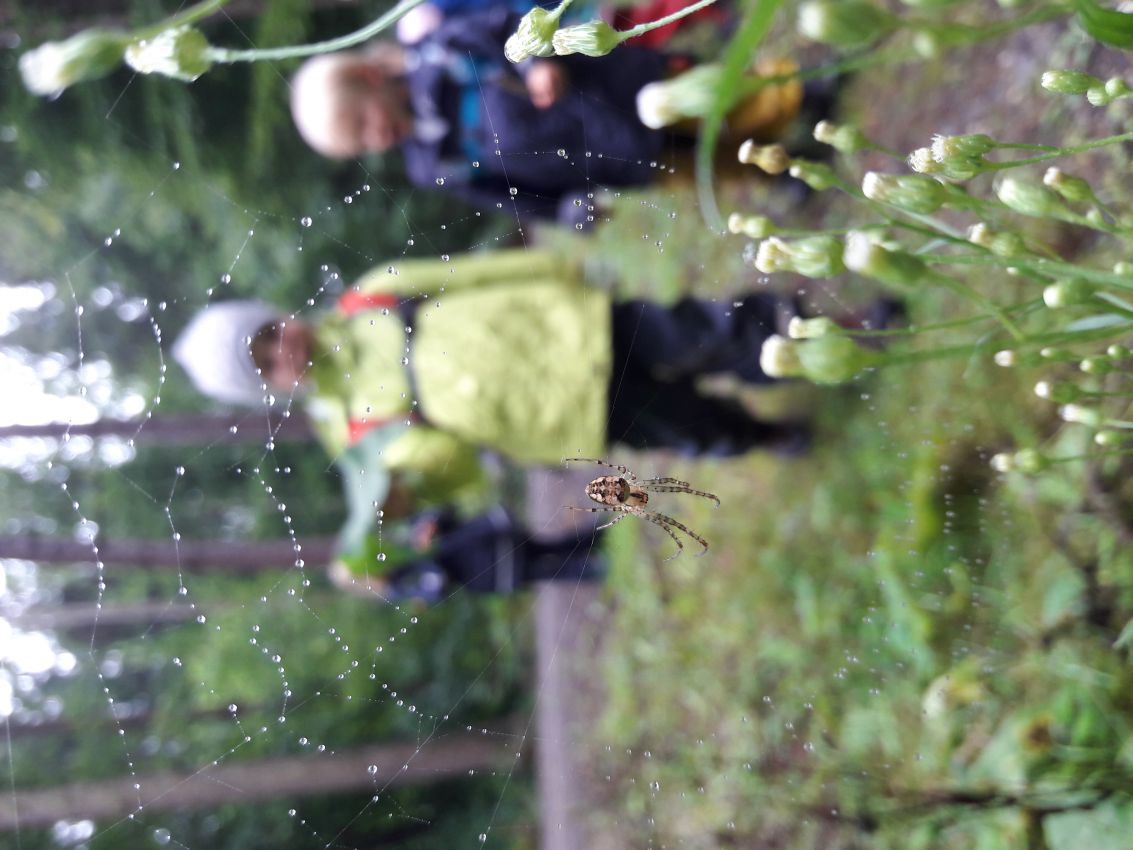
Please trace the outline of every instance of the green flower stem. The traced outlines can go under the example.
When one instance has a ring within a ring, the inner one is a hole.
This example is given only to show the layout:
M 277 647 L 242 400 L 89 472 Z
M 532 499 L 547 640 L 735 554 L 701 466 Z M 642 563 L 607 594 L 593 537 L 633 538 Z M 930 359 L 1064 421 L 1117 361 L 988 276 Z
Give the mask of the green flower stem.
M 1095 328 L 1086 330 L 1065 332 L 1055 332 L 1044 334 L 1035 334 L 1028 337 L 1020 346 L 1044 348 L 1044 347 L 1103 341 L 1114 337 L 1128 335 L 1133 322 L 1124 322 L 1101 328 Z
M 905 18 L 903 24 L 909 29 L 925 31 L 936 31 L 947 46 L 951 47 L 977 43 L 1009 34 L 1013 31 L 1070 14 L 1071 10 L 1060 4 L 1038 9 L 1022 16 L 997 23 L 992 23 L 974 26 L 970 25 L 946 23 L 922 18 Z
M 564 12 L 569 8 L 573 1 L 574 0 L 562 0 L 555 9 L 550 12 L 548 19 L 552 21 L 558 21 Z
M 311 44 L 277 48 L 242 50 L 233 50 L 212 47 L 207 52 L 207 58 L 215 63 L 229 64 L 243 62 L 281 60 L 306 57 L 340 50 L 355 46 L 368 40 L 393 24 L 412 9 L 421 4 L 425 0 L 399 0 L 397 5 L 368 25 L 350 34 L 326 41 Z
M 948 321 L 922 325 L 916 324 L 907 327 L 877 330 L 863 330 L 857 329 L 847 332 L 856 337 L 914 337 L 921 334 L 960 329 L 988 322 L 995 318 L 984 313 Z M 1042 298 L 1037 298 L 1002 308 L 1003 313 L 1013 316 L 1029 314 L 1045 307 Z
M 668 15 L 653 21 L 640 24 L 628 30 L 620 31 L 619 36 L 622 41 L 632 38 L 674 22 L 701 9 L 713 4 L 717 0 L 697 0 L 697 2 Z
M 1005 311 L 987 297 L 966 283 L 944 275 L 934 274 L 933 279 L 984 309 L 990 316 L 994 317 L 1017 342 L 1023 342 L 1026 338 L 1026 334 L 1006 315 Z
M 153 25 L 136 30 L 131 33 L 131 38 L 135 40 L 147 40 L 155 37 L 163 32 L 192 24 L 218 11 L 227 4 L 228 0 L 202 0 L 202 1 Z
M 1009 264 L 1032 274 L 1050 278 L 1069 277 L 1073 276 L 1082 278 L 1091 283 L 1133 291 L 1133 282 L 1127 277 L 1111 272 L 1097 270 L 1062 261 L 1042 258 L 1031 260 L 1012 258 Z
M 1101 451 L 1087 454 L 1052 457 L 1044 458 L 1049 464 L 1061 463 L 1066 463 L 1082 461 L 1094 461 L 1100 457 L 1119 456 L 1125 456 L 1133 454 L 1133 449 L 1118 449 L 1109 451 Z
M 971 358 L 976 347 L 970 343 L 952 346 L 901 352 L 891 352 L 884 355 L 878 366 L 899 366 L 910 365 L 938 360 L 957 358 Z
M 1133 140 L 1133 132 L 1110 136 L 1077 145 L 1065 147 L 1010 145 L 998 145 L 1002 147 L 1012 147 L 1046 151 L 1033 157 L 1000 162 L 986 161 L 988 170 L 999 170 L 1043 162 L 1053 159 L 1085 152 L 1107 146 Z

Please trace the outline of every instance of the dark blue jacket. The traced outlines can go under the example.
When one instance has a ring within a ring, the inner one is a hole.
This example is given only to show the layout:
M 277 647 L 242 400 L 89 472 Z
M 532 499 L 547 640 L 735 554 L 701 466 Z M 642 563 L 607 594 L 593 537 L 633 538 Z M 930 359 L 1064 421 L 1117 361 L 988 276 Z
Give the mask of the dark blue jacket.
M 621 46 L 606 57 L 554 57 L 546 61 L 561 62 L 568 72 L 568 92 L 547 110 L 534 107 L 527 94 L 522 70 L 503 56 L 503 44 L 518 24 L 519 16 L 499 7 L 485 12 L 452 17 L 411 51 L 407 76 L 413 113 L 420 126 L 444 128 L 402 142 L 408 176 L 416 185 L 451 190 L 482 207 L 525 216 L 555 217 L 560 205 L 604 186 L 634 186 L 647 184 L 656 176 L 663 135 L 640 124 L 634 99 L 642 86 L 663 77 L 666 59 L 654 51 Z

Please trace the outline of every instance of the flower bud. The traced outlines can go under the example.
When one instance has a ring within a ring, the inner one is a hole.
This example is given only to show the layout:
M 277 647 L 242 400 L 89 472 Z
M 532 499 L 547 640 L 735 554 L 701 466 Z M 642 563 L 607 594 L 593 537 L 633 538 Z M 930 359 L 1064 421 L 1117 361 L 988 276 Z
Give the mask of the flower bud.
M 793 177 L 800 180 L 815 191 L 823 191 L 836 187 L 839 183 L 837 176 L 831 168 L 825 164 L 797 159 L 792 160 L 788 173 Z
M 1025 448 L 1016 452 L 1014 458 L 1014 468 L 1020 472 L 1027 474 L 1036 474 L 1046 469 L 1049 465 L 1048 459 L 1035 449 L 1031 448 Z
M 813 133 L 815 140 L 828 145 L 843 153 L 854 153 L 871 147 L 871 143 L 858 128 L 847 125 L 838 125 L 824 119 L 816 124 Z
M 685 119 L 702 117 L 712 108 L 722 72 L 720 65 L 705 63 L 667 80 L 647 84 L 639 90 L 636 100 L 638 115 L 641 122 L 652 129 L 658 129 Z
M 130 44 L 125 50 L 125 62 L 135 70 L 144 74 L 158 74 L 191 82 L 210 69 L 212 62 L 208 55 L 209 47 L 207 40 L 199 31 L 187 26 L 163 31 L 151 39 L 143 39 Z
M 806 378 L 817 384 L 833 385 L 845 383 L 876 362 L 878 355 L 859 346 L 850 337 L 834 334 L 806 340 L 800 343 L 798 352 L 803 374 Z
M 1071 70 L 1050 70 L 1043 73 L 1041 79 L 1041 86 L 1045 89 L 1055 93 L 1073 95 L 1082 95 L 1092 88 L 1103 86 L 1102 80 L 1083 72 Z
M 68 87 L 78 82 L 103 76 L 111 72 L 121 64 L 129 37 L 120 32 L 98 29 L 87 29 L 62 42 L 47 42 L 20 55 L 19 70 L 24 84 L 31 93 L 43 96 L 56 96 Z
M 1114 99 L 1106 90 L 1104 86 L 1093 86 L 1086 93 L 1086 99 L 1092 106 L 1099 107 L 1107 105 Z
M 806 319 L 799 316 L 794 316 L 789 321 L 787 331 L 789 337 L 796 340 L 805 339 L 816 339 L 831 334 L 839 333 L 839 327 L 831 318 L 823 316 Z
M 801 5 L 798 13 L 797 26 L 799 33 L 810 40 L 840 48 L 851 49 L 865 47 L 883 38 L 897 26 L 897 19 L 873 3 L 860 0 L 812 0 Z
M 1004 368 L 1010 368 L 1018 365 L 1018 354 L 1013 350 L 1005 349 L 996 352 L 993 357 L 995 364 Z
M 936 31 L 929 29 L 918 29 L 913 34 L 912 46 L 915 53 L 922 58 L 930 60 L 939 58 L 943 51 L 945 46 L 940 36 Z
M 948 198 L 948 191 L 938 180 L 922 175 L 904 175 L 882 174 L 870 171 L 865 175 L 862 185 L 863 194 L 869 199 L 890 205 L 910 212 L 926 214 L 934 212 L 944 205 Z
M 1123 345 L 1114 343 L 1107 347 L 1106 351 L 1106 355 L 1112 359 L 1118 360 L 1128 358 L 1133 354 L 1133 350 Z
M 552 39 L 554 51 L 557 55 L 569 55 L 577 53 L 592 57 L 605 56 L 614 50 L 621 43 L 622 35 L 603 20 L 596 19 L 586 23 L 565 27 L 554 32 Z
M 1114 367 L 1112 362 L 1109 358 L 1098 356 L 1083 358 L 1079 364 L 1079 370 L 1087 374 L 1100 375 L 1108 374 L 1113 371 Z
M 1066 422 L 1083 424 L 1095 428 L 1100 427 L 1105 419 L 1097 409 L 1071 403 L 1063 406 L 1059 411 L 1060 417 Z
M 741 144 L 738 153 L 738 159 L 742 163 L 755 165 L 767 173 L 774 175 L 782 173 L 787 170 L 791 163 L 791 159 L 785 148 L 781 144 L 759 145 L 749 138 Z
M 931 147 L 932 155 L 938 162 L 945 163 L 950 159 L 957 158 L 981 158 L 986 154 L 997 147 L 997 143 L 989 136 L 985 134 L 968 134 L 966 135 L 938 135 L 934 137 Z
M 1002 180 L 996 190 L 999 200 L 1012 210 L 1027 216 L 1065 218 L 1070 212 L 1056 193 L 1047 187 L 1026 181 L 1009 175 Z
M 1133 277 L 1133 263 L 1125 261 L 1119 261 L 1114 265 L 1113 270 L 1114 274 Z
M 1131 93 L 1131 89 L 1123 79 L 1118 77 L 1114 77 L 1107 79 L 1104 85 L 1104 89 L 1107 95 L 1112 99 L 1127 96 Z
M 908 164 L 913 171 L 923 174 L 940 174 L 943 170 L 943 166 L 934 158 L 931 148 L 924 147 L 914 150 L 907 159 Z
M 828 236 L 814 236 L 788 241 L 775 237 L 766 238 L 759 246 L 754 263 L 757 269 L 765 274 L 787 271 L 813 278 L 834 277 L 846 270 L 842 260 L 842 244 L 837 238 Z
M 1128 439 L 1127 435 L 1117 430 L 1102 430 L 1095 433 L 1094 438 L 1095 444 L 1104 447 L 1114 447 L 1122 445 Z
M 774 233 L 776 228 L 773 222 L 765 216 L 747 216 L 737 212 L 730 215 L 727 224 L 729 232 L 744 235 L 752 239 L 764 239 Z
M 1049 460 L 1034 448 L 1025 448 L 1012 453 L 1001 453 L 994 455 L 991 459 L 990 464 L 996 471 L 1004 473 L 1016 471 L 1027 474 L 1035 474 L 1049 467 Z
M 1044 174 L 1043 183 L 1068 201 L 1078 203 L 1097 203 L 1097 198 L 1092 188 L 1086 180 L 1067 174 L 1057 167 L 1050 167 Z
M 890 250 L 876 243 L 869 234 L 862 231 L 851 231 L 846 237 L 844 260 L 847 268 L 864 275 L 894 286 L 906 286 L 915 284 L 928 276 L 931 272 L 926 263 L 913 255 L 903 251 Z
M 1093 297 L 1094 291 L 1093 287 L 1083 279 L 1077 278 L 1071 278 L 1057 281 L 1047 286 L 1043 292 L 1043 301 L 1049 309 L 1059 309 L 1088 302 Z
M 972 243 L 989 249 L 991 244 L 994 233 L 988 225 L 984 222 L 979 222 L 969 227 L 967 234 L 968 240 Z
M 506 40 L 504 50 L 506 59 L 516 64 L 530 57 L 548 57 L 554 55 L 555 51 L 552 39 L 558 25 L 558 15 L 541 7 L 536 6 L 522 17 L 515 32 Z
M 1014 457 L 1013 453 L 998 453 L 993 455 L 989 462 L 991 467 L 996 471 L 1001 473 L 1005 473 L 1013 471 L 1015 467 Z
M 799 343 L 779 335 L 772 335 L 763 341 L 760 357 L 760 367 L 765 374 L 773 378 L 782 378 L 797 377 L 802 374 L 802 367 L 798 351 Z
M 1053 384 L 1047 381 L 1039 381 L 1034 388 L 1034 394 L 1040 398 L 1060 404 L 1067 404 L 1078 400 L 1083 397 L 1084 392 L 1073 384 Z

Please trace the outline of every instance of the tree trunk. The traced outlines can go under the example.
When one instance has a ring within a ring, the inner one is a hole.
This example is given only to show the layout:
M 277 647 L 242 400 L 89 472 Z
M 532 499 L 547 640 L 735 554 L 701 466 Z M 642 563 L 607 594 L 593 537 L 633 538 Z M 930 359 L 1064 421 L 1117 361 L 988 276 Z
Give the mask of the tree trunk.
M 184 622 L 197 616 L 201 611 L 196 605 L 163 601 L 142 601 L 116 604 L 77 603 L 30 609 L 14 615 L 6 615 L 5 619 L 13 626 L 25 631 L 42 630 L 63 630 L 96 627 L 149 626 Z
M 107 569 L 141 567 L 196 572 L 219 569 L 231 572 L 257 572 L 262 570 L 295 567 L 301 562 L 313 566 L 322 566 L 330 562 L 337 542 L 332 538 L 311 538 L 295 540 L 245 541 L 211 540 L 98 540 L 93 544 L 62 538 L 23 535 L 0 537 L 0 558 L 10 558 L 47 563 L 103 563 Z
M 10 425 L 0 427 L 0 439 L 19 438 L 53 438 L 58 440 L 83 436 L 95 438 L 113 436 L 139 443 L 172 444 L 229 443 L 257 443 L 312 440 L 313 434 L 309 421 L 302 415 L 282 416 L 246 413 L 238 415 L 192 414 L 178 414 L 139 419 L 102 418 L 91 423 L 73 424 L 58 422 L 33 425 Z
M 69 784 L 36 791 L 6 791 L 0 795 L 0 831 L 48 826 L 62 820 L 117 821 L 136 812 L 193 811 L 227 804 L 282 799 L 293 800 L 316 795 L 346 792 L 373 792 L 392 786 L 428 783 L 467 775 L 470 770 L 478 771 L 515 763 L 515 755 L 499 737 L 439 738 L 420 748 L 413 744 L 364 747 L 348 753 L 269 758 L 245 762 L 208 763 L 195 771 L 132 776 L 121 779 Z

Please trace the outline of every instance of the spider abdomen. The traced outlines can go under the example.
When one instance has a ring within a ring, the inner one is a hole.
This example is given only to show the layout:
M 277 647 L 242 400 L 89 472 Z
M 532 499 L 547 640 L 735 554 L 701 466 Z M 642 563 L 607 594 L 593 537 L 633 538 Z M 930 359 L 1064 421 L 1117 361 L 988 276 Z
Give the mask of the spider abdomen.
M 617 476 L 605 476 L 592 480 L 587 487 L 587 495 L 594 501 L 607 506 L 614 506 L 625 505 L 639 507 L 648 504 L 648 494 L 625 479 Z

